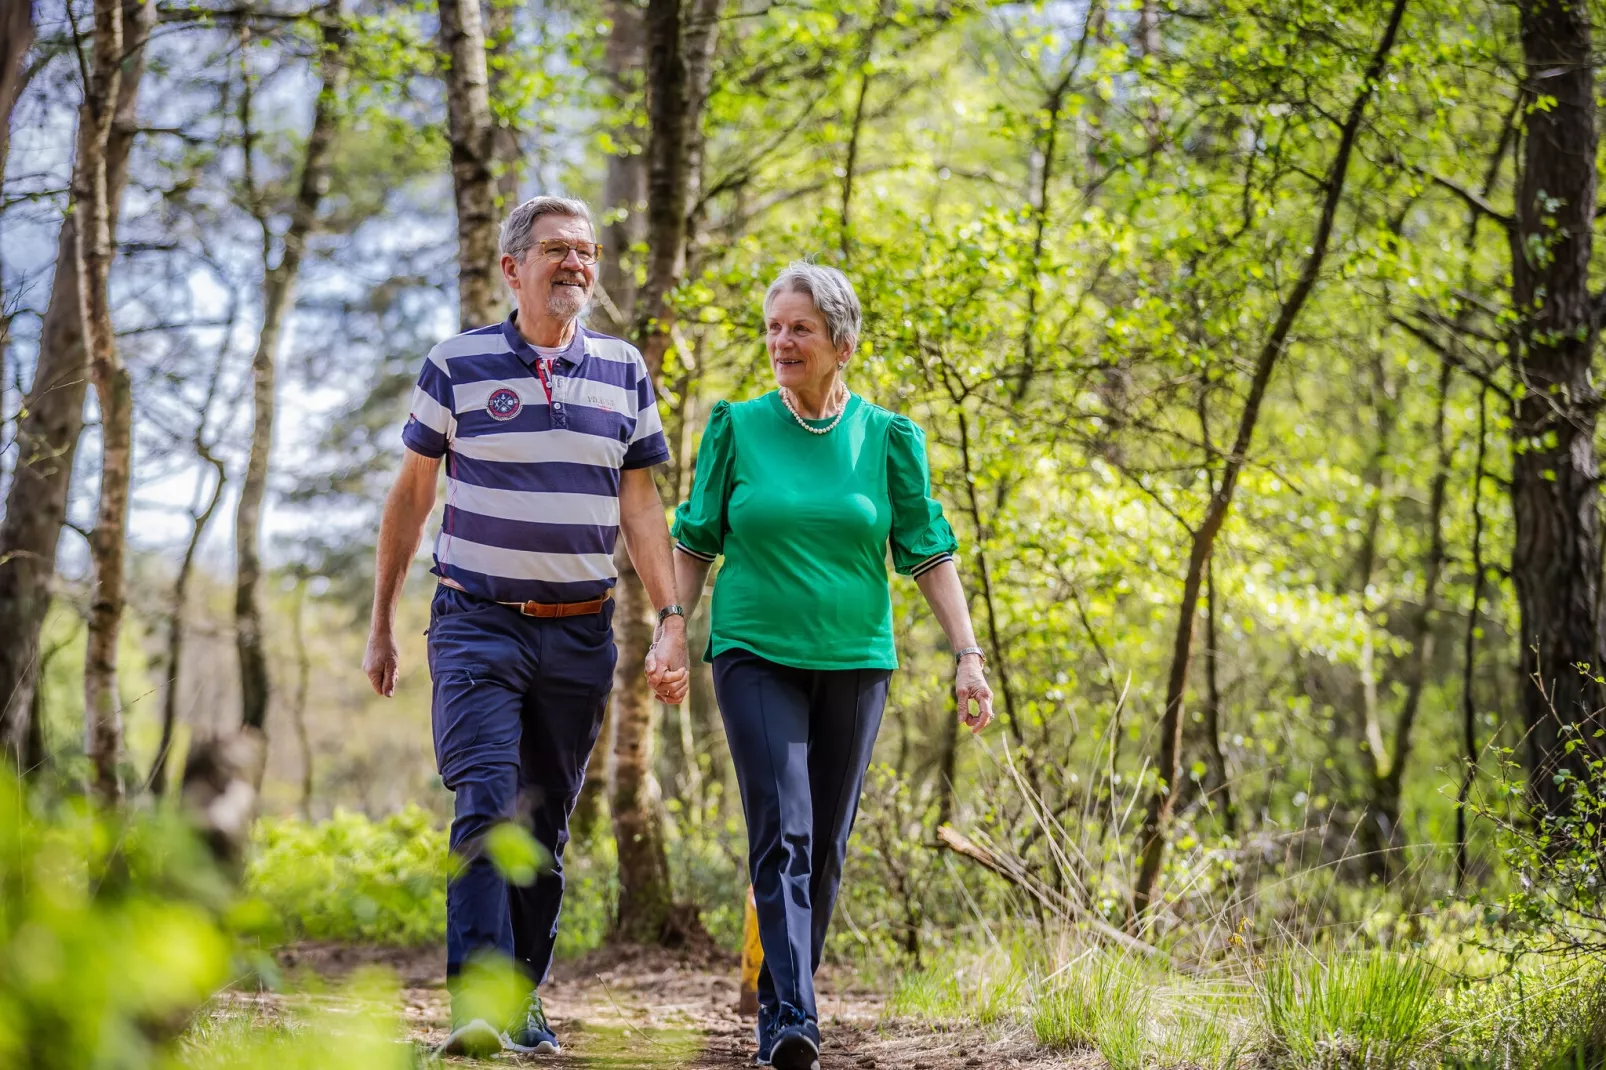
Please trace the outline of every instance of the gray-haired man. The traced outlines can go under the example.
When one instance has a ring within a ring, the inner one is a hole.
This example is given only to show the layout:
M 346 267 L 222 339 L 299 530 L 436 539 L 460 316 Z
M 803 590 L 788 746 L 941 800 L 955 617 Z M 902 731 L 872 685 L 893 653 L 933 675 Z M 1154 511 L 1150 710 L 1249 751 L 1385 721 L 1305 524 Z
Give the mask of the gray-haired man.
M 536 990 L 550 967 L 563 891 L 561 860 L 572 812 L 607 703 L 617 654 L 611 632 L 615 539 L 622 531 L 632 561 L 658 611 L 659 627 L 646 669 L 661 699 L 678 704 L 687 688 L 684 618 L 676 601 L 668 529 L 650 468 L 668 459 L 649 370 L 633 346 L 578 325 L 594 288 L 600 250 L 584 203 L 540 196 L 517 207 L 503 226 L 501 268 L 519 306 L 507 321 L 466 332 L 437 345 L 424 363 L 403 437 L 408 451 L 382 517 L 371 631 L 364 667 L 378 693 L 391 695 L 397 678 L 394 608 L 433 503 L 442 459 L 446 467 L 446 503 L 431 571 L 441 579 L 432 603 L 428 644 L 435 753 L 443 782 L 456 796 L 450 848 L 468 863 L 447 889 L 447 973 L 454 992 L 449 1052 L 559 1051 Z M 528 1005 L 512 1024 L 490 1021 L 458 995 L 457 980 L 473 959 L 490 952 L 511 958 L 529 985 Z M 493 826 L 517 820 L 553 855 L 554 867 L 526 887 L 507 884 L 480 847 Z

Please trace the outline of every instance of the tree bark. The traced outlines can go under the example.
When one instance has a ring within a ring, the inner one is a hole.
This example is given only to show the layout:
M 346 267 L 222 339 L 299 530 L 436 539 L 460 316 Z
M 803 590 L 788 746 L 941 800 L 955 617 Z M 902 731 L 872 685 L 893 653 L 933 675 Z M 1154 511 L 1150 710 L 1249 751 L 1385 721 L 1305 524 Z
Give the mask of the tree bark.
M 176 727 L 183 662 L 185 631 L 184 619 L 189 585 L 198 548 L 220 503 L 227 479 L 225 467 L 210 451 L 203 439 L 205 412 L 203 408 L 203 423 L 197 433 L 195 446 L 198 457 L 214 469 L 214 484 L 206 505 L 191 515 L 192 529 L 175 581 L 169 606 L 168 648 L 166 666 L 168 680 L 164 698 L 161 733 L 157 753 L 147 780 L 147 791 L 159 800 L 166 793 L 167 773 Z
M 1604 667 L 1601 640 L 1599 478 L 1594 442 L 1600 397 L 1590 377 L 1600 311 L 1588 288 L 1596 188 L 1595 74 L 1587 7 L 1575 0 L 1526 0 L 1519 7 L 1527 99 L 1551 98 L 1551 106 L 1527 109 L 1514 226 L 1510 228 L 1513 306 L 1519 317 L 1510 348 L 1513 370 L 1525 388 L 1515 405 L 1511 433 L 1514 454 L 1511 489 L 1515 534 L 1511 568 L 1519 603 L 1523 675 L 1543 685 L 1523 687 L 1521 703 L 1527 734 L 1531 804 L 1542 813 L 1559 814 L 1570 805 L 1570 789 L 1554 779 L 1561 773 L 1587 777 L 1589 762 L 1606 754 L 1595 734 L 1606 697 L 1591 675 Z M 1569 754 L 1565 745 L 1573 738 L 1579 745 Z
M 1160 752 L 1157 766 L 1158 782 L 1148 804 L 1138 843 L 1140 863 L 1129 916 L 1129 927 L 1136 931 L 1153 900 L 1167 844 L 1166 835 L 1181 775 L 1183 705 L 1192 650 L 1193 631 L 1205 572 L 1216 538 L 1229 513 L 1241 471 L 1247 459 L 1268 383 L 1286 348 L 1291 330 L 1316 284 L 1326 256 L 1354 145 L 1368 104 L 1396 38 L 1408 0 L 1395 0 L 1382 36 L 1370 60 L 1341 129 L 1339 143 L 1324 182 L 1321 213 L 1298 281 L 1282 304 L 1278 318 L 1260 350 L 1232 448 L 1201 525 L 1192 533 L 1189 561 L 1179 608 L 1160 731 Z
M 697 0 L 684 12 L 679 0 L 649 0 L 645 20 L 649 132 L 647 152 L 648 192 L 646 218 L 648 252 L 646 280 L 637 298 L 634 336 L 655 381 L 660 380 L 674 315 L 667 297 L 681 279 L 689 233 L 690 172 L 702 103 L 707 97 L 718 0 Z M 614 753 L 612 808 L 620 877 L 617 935 L 626 940 L 672 942 L 684 936 L 673 907 L 661 826 L 651 787 L 651 744 L 658 730 L 658 705 L 640 669 L 651 640 L 650 605 L 644 587 L 627 560 L 621 561 L 615 624 L 621 669 L 613 711 Z
M 603 191 L 603 226 L 601 239 L 606 251 L 598 272 L 606 299 L 598 310 L 599 327 L 607 333 L 627 337 L 634 328 L 637 287 L 631 249 L 646 240 L 647 167 L 645 155 L 626 129 L 616 135 L 621 151 L 608 158 Z M 605 65 L 612 95 L 620 108 L 640 89 L 641 69 L 645 61 L 644 28 L 640 9 L 629 0 L 612 0 L 608 8 L 612 29 L 605 48 Z
M 496 322 L 503 304 L 498 242 L 495 128 L 490 107 L 486 46 L 479 0 L 439 0 L 440 32 L 448 63 L 445 73 L 450 147 L 458 230 L 460 330 Z
M 304 820 L 312 821 L 311 806 L 314 791 L 314 760 L 306 719 L 306 711 L 309 692 L 311 665 L 305 639 L 305 605 L 307 582 L 303 575 L 298 581 L 292 618 L 292 636 L 297 672 L 295 693 L 292 702 L 292 720 L 300 753 L 302 768 L 300 810 Z
M 34 40 L 34 0 L 6 0 L 4 12 L 0 12 L 0 175 L 4 174 L 8 154 L 11 113 L 24 83 L 24 59 Z
M 316 226 L 319 205 L 328 188 L 333 143 L 345 77 L 344 49 L 346 38 L 338 0 L 322 18 L 321 86 L 307 143 L 301 177 L 278 264 L 270 269 L 266 263 L 271 232 L 265 212 L 258 217 L 262 227 L 265 276 L 262 324 L 253 358 L 253 419 L 250 449 L 236 513 L 236 579 L 235 624 L 242 690 L 242 725 L 264 732 L 270 689 L 260 597 L 261 577 L 260 545 L 261 513 L 269 469 L 276 401 L 276 363 L 285 324 L 294 306 L 294 292 L 307 241 Z
M 0 631 L 8 640 L 0 645 L 0 744 L 13 759 L 24 745 L 37 677 L 40 629 L 49 606 L 59 537 L 64 521 L 74 459 L 83 423 L 83 407 L 89 376 L 76 265 L 78 207 L 75 193 L 58 235 L 57 265 L 41 330 L 35 374 L 17 426 L 15 466 L 0 525 Z M 114 228 L 134 136 L 137 95 L 143 72 L 144 49 L 156 12 L 150 0 L 123 0 L 124 49 L 114 122 L 104 154 L 109 223 Z M 79 155 L 90 125 L 82 108 L 79 121 Z
M 1455 889 L 1459 895 L 1468 870 L 1467 834 L 1467 811 L 1471 790 L 1476 778 L 1479 760 L 1476 720 L 1475 682 L 1476 644 L 1484 585 L 1483 537 L 1483 516 L 1481 512 L 1481 492 L 1484 479 L 1487 441 L 1487 390 L 1480 392 L 1478 443 L 1474 468 L 1472 510 L 1474 525 L 1471 552 L 1472 588 L 1463 645 L 1462 686 L 1462 722 L 1464 771 L 1457 797 Z
M 109 298 L 109 274 L 113 254 L 108 187 L 107 156 L 119 86 L 123 48 L 123 11 L 119 0 L 95 0 L 94 34 L 90 74 L 84 93 L 85 136 L 81 138 L 73 177 L 74 195 L 80 216 L 76 255 L 80 312 L 92 378 L 99 403 L 102 450 L 98 513 L 90 544 L 94 580 L 84 664 L 85 750 L 92 766 L 91 788 L 98 801 L 109 807 L 121 804 L 121 713 L 116 674 L 119 630 L 125 598 L 124 560 L 132 446 L 132 402 L 130 378 L 117 349 Z
M 488 102 L 504 96 L 508 69 L 519 61 L 515 49 L 514 11 L 518 5 L 517 0 L 485 0 L 484 21 L 488 43 Z M 494 131 L 492 139 L 498 215 L 503 215 L 518 203 L 523 171 L 523 161 L 518 127 L 510 120 L 497 118 L 494 107 L 492 117 Z M 495 279 L 500 280 L 499 268 Z

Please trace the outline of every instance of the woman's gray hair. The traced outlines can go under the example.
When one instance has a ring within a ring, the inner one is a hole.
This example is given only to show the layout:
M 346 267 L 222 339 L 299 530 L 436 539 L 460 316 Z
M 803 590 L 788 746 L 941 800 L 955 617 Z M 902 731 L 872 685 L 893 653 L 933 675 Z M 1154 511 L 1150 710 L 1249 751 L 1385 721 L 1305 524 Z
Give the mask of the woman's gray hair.
M 833 346 L 856 345 L 862 325 L 861 305 L 852 285 L 845 275 L 837 269 L 799 260 L 789 264 L 770 285 L 764 298 L 763 307 L 766 317 L 775 297 L 782 293 L 793 292 L 808 295 L 824 318 Z
M 518 205 L 510 214 L 501 227 L 499 242 L 501 254 L 511 256 L 522 264 L 534 243 L 531 232 L 535 221 L 542 216 L 552 214 L 584 220 L 595 234 L 595 227 L 586 204 L 580 200 L 553 196 L 537 196 Z

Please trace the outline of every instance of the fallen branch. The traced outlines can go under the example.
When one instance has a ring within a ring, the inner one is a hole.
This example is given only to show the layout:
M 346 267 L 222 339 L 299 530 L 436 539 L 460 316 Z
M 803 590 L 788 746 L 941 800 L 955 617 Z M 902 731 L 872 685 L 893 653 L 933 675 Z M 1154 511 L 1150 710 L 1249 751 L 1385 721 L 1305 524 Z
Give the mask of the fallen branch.
M 1034 877 L 1019 858 L 1004 856 L 970 839 L 949 825 L 941 825 L 936 832 L 940 845 L 978 864 L 1016 886 L 1066 917 L 1085 924 L 1094 933 L 1106 941 L 1123 949 L 1161 960 L 1169 960 L 1169 956 L 1162 950 L 1133 937 L 1102 920 L 1091 916 L 1070 898 Z

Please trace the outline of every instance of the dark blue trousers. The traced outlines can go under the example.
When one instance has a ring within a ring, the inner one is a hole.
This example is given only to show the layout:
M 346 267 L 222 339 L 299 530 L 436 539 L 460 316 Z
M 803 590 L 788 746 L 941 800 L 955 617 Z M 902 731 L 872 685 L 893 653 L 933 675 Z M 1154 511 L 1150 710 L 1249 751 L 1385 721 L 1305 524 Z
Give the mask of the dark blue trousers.
M 861 790 L 885 704 L 891 673 L 886 670 L 808 670 L 781 666 L 744 650 L 731 650 L 714 658 L 714 685 L 734 763 L 747 822 L 750 866 L 764 961 L 758 984 L 760 1004 L 786 1016 L 788 1010 L 814 1024 L 818 1021 L 814 982 L 836 898 Z
M 578 796 L 608 700 L 617 655 L 611 625 L 614 603 L 610 600 L 598 614 L 541 620 L 441 585 L 432 602 L 427 654 L 433 683 L 432 723 L 437 764 L 445 786 L 455 793 L 455 815 L 450 834 L 451 850 L 470 862 L 447 887 L 447 973 L 454 978 L 473 953 L 493 950 L 514 960 L 535 985 L 545 980 L 551 962 L 564 886 L 561 858 L 568 836 L 568 820 Z M 483 837 L 496 824 L 511 819 L 523 825 L 554 857 L 554 868 L 524 887 L 509 885 L 479 848 Z

